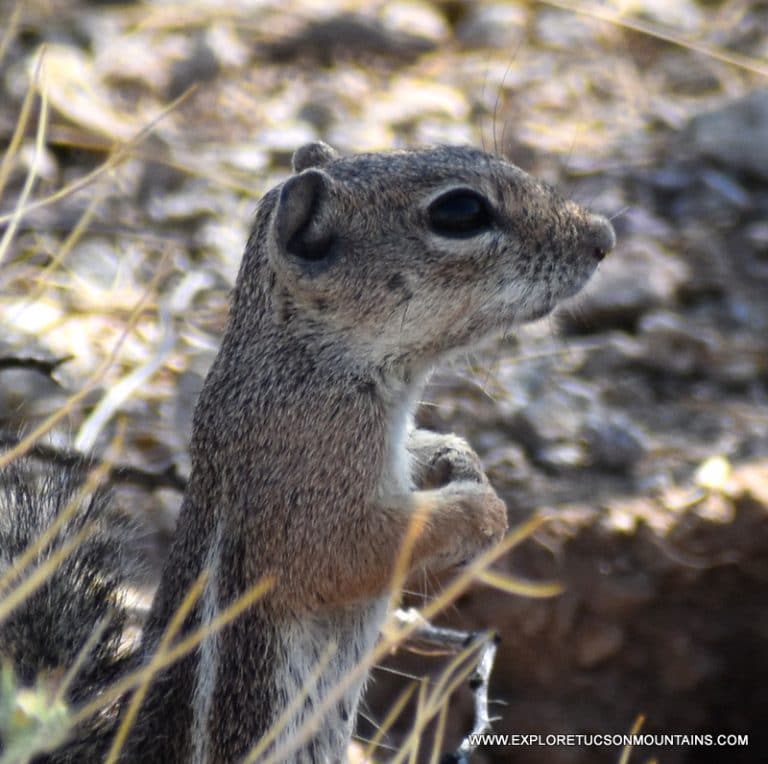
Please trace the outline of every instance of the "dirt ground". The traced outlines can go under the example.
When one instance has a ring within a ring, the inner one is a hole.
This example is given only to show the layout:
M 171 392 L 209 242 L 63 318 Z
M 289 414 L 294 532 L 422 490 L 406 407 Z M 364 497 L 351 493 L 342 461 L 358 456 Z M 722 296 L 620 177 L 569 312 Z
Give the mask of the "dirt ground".
M 505 2 L 448 0 L 359 3 L 339 0 L 131 3 L 34 0 L 0 5 L 0 427 L 7 432 L 29 431 L 82 390 L 45 440 L 53 450 L 72 447 L 115 455 L 124 469 L 119 499 L 147 522 L 149 559 L 160 560 L 179 504 L 192 406 L 218 342 L 255 199 L 288 172 L 292 149 L 318 137 L 346 152 L 439 142 L 469 143 L 495 150 L 613 220 L 619 243 L 582 297 L 553 316 L 437 374 L 417 415 L 423 426 L 461 433 L 476 446 L 515 523 L 542 511 L 553 519 L 499 565 L 527 579 L 561 581 L 565 593 L 550 599 L 517 598 L 480 586 L 463 596 L 444 621 L 469 629 L 493 628 L 503 637 L 490 688 L 498 733 L 545 734 L 626 734 L 642 714 L 644 733 L 749 735 L 749 746 L 639 746 L 628 761 L 673 764 L 768 761 L 768 94 L 768 4 L 743 0 Z M 620 761 L 621 746 L 526 745 L 485 747 L 475 761 L 526 764 L 597 764 Z M 378 670 L 368 692 L 366 715 L 381 720 L 405 681 Z M 470 726 L 470 693 L 459 691 L 452 708 L 445 750 Z M 420 675 L 441 663 L 404 655 L 397 664 Z M 384 741 L 394 747 L 408 728 L 408 710 Z

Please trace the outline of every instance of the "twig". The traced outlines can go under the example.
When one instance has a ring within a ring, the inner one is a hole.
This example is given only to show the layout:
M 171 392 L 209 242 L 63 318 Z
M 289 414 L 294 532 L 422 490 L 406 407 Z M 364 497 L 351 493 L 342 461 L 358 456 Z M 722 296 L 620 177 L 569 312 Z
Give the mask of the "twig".
M 488 691 L 490 676 L 494 665 L 497 648 L 500 640 L 498 634 L 485 632 L 479 635 L 484 641 L 480 649 L 480 659 L 474 673 L 470 678 L 470 687 L 475 697 L 475 718 L 472 730 L 463 740 L 457 751 L 442 758 L 442 764 L 454 763 L 458 764 L 469 764 L 469 758 L 476 746 L 472 741 L 473 737 L 489 731 L 491 727 L 491 722 L 488 706 Z M 478 639 L 478 634 L 473 636 Z
M 441 757 L 441 764 L 469 764 L 470 756 L 477 746 L 472 741 L 475 736 L 491 730 L 491 721 L 489 713 L 488 688 L 491 673 L 493 669 L 499 638 L 495 633 L 490 631 L 466 632 L 448 628 L 435 626 L 421 616 L 416 609 L 403 610 L 399 609 L 394 612 L 394 618 L 402 626 L 418 624 L 408 641 L 453 652 L 464 650 L 471 646 L 477 646 L 478 660 L 477 665 L 469 680 L 469 686 L 474 696 L 475 713 L 473 727 L 455 751 Z
M 39 358 L 19 356 L 6 356 L 0 357 L 0 371 L 10 369 L 25 369 L 37 371 L 46 376 L 51 377 L 58 367 L 73 358 L 72 354 L 64 357 L 48 360 Z
M 108 473 L 108 481 L 112 483 L 119 483 L 137 486 L 150 490 L 161 488 L 169 488 L 183 493 L 186 488 L 186 480 L 178 473 L 176 465 L 172 464 L 162 472 L 155 472 L 128 465 L 118 465 L 111 466 Z M 84 468 L 100 464 L 100 460 L 94 458 L 75 451 L 64 450 L 42 444 L 37 444 L 24 453 L 37 460 L 71 468 Z M 0 447 L 5 448 L 15 447 L 18 441 L 11 438 L 0 438 Z

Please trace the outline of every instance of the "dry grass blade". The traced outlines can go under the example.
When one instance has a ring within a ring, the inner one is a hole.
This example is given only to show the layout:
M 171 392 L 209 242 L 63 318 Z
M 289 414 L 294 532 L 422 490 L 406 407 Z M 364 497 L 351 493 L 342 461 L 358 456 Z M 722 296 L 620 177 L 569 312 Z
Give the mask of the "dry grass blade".
M 709 43 L 688 39 L 672 31 L 664 29 L 658 25 L 635 18 L 624 16 L 602 7 L 572 0 L 540 0 L 545 4 L 611 23 L 621 27 L 665 41 L 696 52 L 718 61 L 764 77 L 768 77 L 768 64 L 759 59 L 737 53 Z
M 456 655 L 443 670 L 429 693 L 424 695 L 423 702 L 419 704 L 413 725 L 397 756 L 393 757 L 392 764 L 399 764 L 410 751 L 411 759 L 418 751 L 422 734 L 426 727 L 447 704 L 452 695 L 474 672 L 474 662 L 470 660 L 478 648 L 478 644 L 470 644 Z
M 391 704 L 386 716 L 378 726 L 374 735 L 368 742 L 364 754 L 364 759 L 372 759 L 375 749 L 381 746 L 385 737 L 421 683 L 417 681 L 411 683 L 400 693 L 395 702 Z
M 187 593 L 179 607 L 174 614 L 161 638 L 156 651 L 149 663 L 149 671 L 131 698 L 112 743 L 105 764 L 114 764 L 118 761 L 128 735 L 132 727 L 142 703 L 148 691 L 153 672 L 163 659 L 167 652 L 168 648 L 199 598 L 208 579 L 209 571 L 204 569 Z
M 243 179 L 234 174 L 231 168 L 225 168 L 212 162 L 204 156 L 190 152 L 179 146 L 175 151 L 173 157 L 169 157 L 157 151 L 138 151 L 133 154 L 135 158 L 156 163 L 178 171 L 194 178 L 206 179 L 213 186 L 237 192 L 248 198 L 257 198 L 262 194 L 253 186 L 251 178 Z
M 230 6 L 218 3 L 203 3 L 198 7 L 190 3 L 173 2 L 135 8 L 129 5 L 124 6 L 121 14 L 125 23 L 139 30 L 183 30 L 188 33 L 191 28 L 198 27 L 205 28 L 215 23 L 220 23 L 225 20 L 241 22 L 245 21 L 243 9 L 237 3 Z
M 438 764 L 441 757 L 441 751 L 444 738 L 448 712 L 448 706 L 444 704 L 441 708 L 438 715 L 434 738 L 432 752 L 431 752 L 429 764 Z
M 563 592 L 563 587 L 558 581 L 542 582 L 530 581 L 494 571 L 486 570 L 478 572 L 477 579 L 483 583 L 504 592 L 531 598 L 547 598 L 559 595 Z
M 467 645 L 460 651 L 453 656 L 431 687 L 430 702 L 427 707 L 430 711 L 440 706 L 443 700 L 447 700 L 451 693 L 448 689 L 453 683 L 452 677 L 456 676 L 461 666 L 465 667 L 467 677 L 474 671 L 474 662 L 473 657 L 482 643 L 473 642 Z
M 9 47 L 15 36 L 20 21 L 22 5 L 19 0 L 14 4 L 13 9 L 6 21 L 6 29 L 0 41 L 0 64 L 2 64 Z M 0 183 L 0 195 L 2 192 L 2 183 Z
M 635 720 L 630 731 L 630 735 L 635 735 L 639 733 L 645 722 L 645 716 L 641 713 Z M 632 746 L 628 744 L 623 749 L 618 764 L 629 764 L 629 760 L 632 752 Z
M 406 533 L 399 551 L 394 567 L 390 586 L 391 596 L 390 607 L 395 606 L 400 598 L 402 590 L 410 570 L 410 562 L 415 544 L 427 521 L 426 515 L 415 511 L 410 517 Z
M 424 709 L 428 702 L 427 698 L 428 684 L 426 680 L 420 682 L 416 706 L 416 712 L 415 716 L 417 721 L 424 716 Z M 421 736 L 419 735 L 412 739 L 411 745 L 404 746 L 395 758 L 395 762 L 401 754 L 407 753 L 410 747 L 409 764 L 417 764 L 421 740 Z
M 48 102 L 44 89 L 40 95 L 40 105 L 33 158 L 18 200 L 13 212 L 4 220 L 0 221 L 8 224 L 0 241 L 0 264 L 3 261 L 27 208 L 26 205 L 37 178 L 37 172 L 45 147 L 45 139 L 48 117 Z M 43 58 L 42 53 L 35 76 L 38 77 Z M 13 159 L 13 152 L 9 150 L 9 156 Z M 21 117 L 17 126 L 22 122 Z
M 30 84 L 27 89 L 11 140 L 0 162 L 0 197 L 1 197 L 10 174 L 16 157 L 27 127 L 35 94 L 35 90 Z

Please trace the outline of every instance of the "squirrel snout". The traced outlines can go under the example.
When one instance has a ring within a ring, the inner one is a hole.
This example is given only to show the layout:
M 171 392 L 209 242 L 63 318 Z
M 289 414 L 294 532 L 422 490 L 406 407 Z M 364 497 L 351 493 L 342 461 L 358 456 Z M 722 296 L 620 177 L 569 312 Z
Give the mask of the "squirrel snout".
M 589 214 L 584 237 L 584 247 L 585 251 L 593 256 L 597 261 L 601 261 L 614 247 L 616 243 L 616 236 L 612 225 L 607 219 L 599 215 Z

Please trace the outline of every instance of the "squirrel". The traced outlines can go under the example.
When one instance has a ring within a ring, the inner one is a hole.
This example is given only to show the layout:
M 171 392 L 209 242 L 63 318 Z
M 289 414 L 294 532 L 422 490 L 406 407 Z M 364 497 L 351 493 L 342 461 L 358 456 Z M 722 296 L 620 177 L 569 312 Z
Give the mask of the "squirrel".
M 207 570 L 203 591 L 180 630 L 181 636 L 210 621 L 265 577 L 272 583 L 262 598 L 152 680 L 132 725 L 120 761 L 217 763 L 242 761 L 282 716 L 278 733 L 263 753 L 296 762 L 344 761 L 365 677 L 351 681 L 338 701 L 322 710 L 323 701 L 375 644 L 389 604 L 395 567 L 412 522 L 421 522 L 409 555 L 409 571 L 439 571 L 460 564 L 500 541 L 507 528 L 507 509 L 485 477 L 479 458 L 462 438 L 416 429 L 412 416 L 431 368 L 451 355 L 494 337 L 513 325 L 542 317 L 580 290 L 616 242 L 612 226 L 503 159 L 469 147 L 450 146 L 341 156 L 323 142 L 301 146 L 293 156 L 293 175 L 260 199 L 232 297 L 228 326 L 195 408 L 190 448 L 192 467 L 171 549 L 144 628 L 138 661 L 149 662 L 191 586 Z M 63 590 L 47 598 L 58 619 L 56 634 L 77 618 L 77 635 L 87 634 L 104 614 L 104 597 L 119 586 L 118 574 L 102 580 L 97 603 Z M 111 740 L 107 731 L 87 725 L 75 731 L 75 739 L 42 761 L 98 761 Z M 111 633 L 102 636 L 85 685 L 93 689 L 101 666 L 106 682 L 118 675 Z M 0 649 L 18 663 L 25 644 L 15 644 L 7 623 L 0 625 Z M 55 645 L 35 658 L 37 671 L 54 668 L 61 652 Z M 297 730 L 320 709 L 311 737 L 291 750 Z M 52 635 L 32 625 L 17 635 L 32 646 Z M 30 541 L 52 518 L 23 523 Z M 6 500 L 3 515 L 30 509 Z M 46 585 L 63 588 L 67 580 L 60 575 Z M 13 618 L 23 624 L 28 617 L 22 605 Z M 70 664 L 83 640 L 62 657 Z

